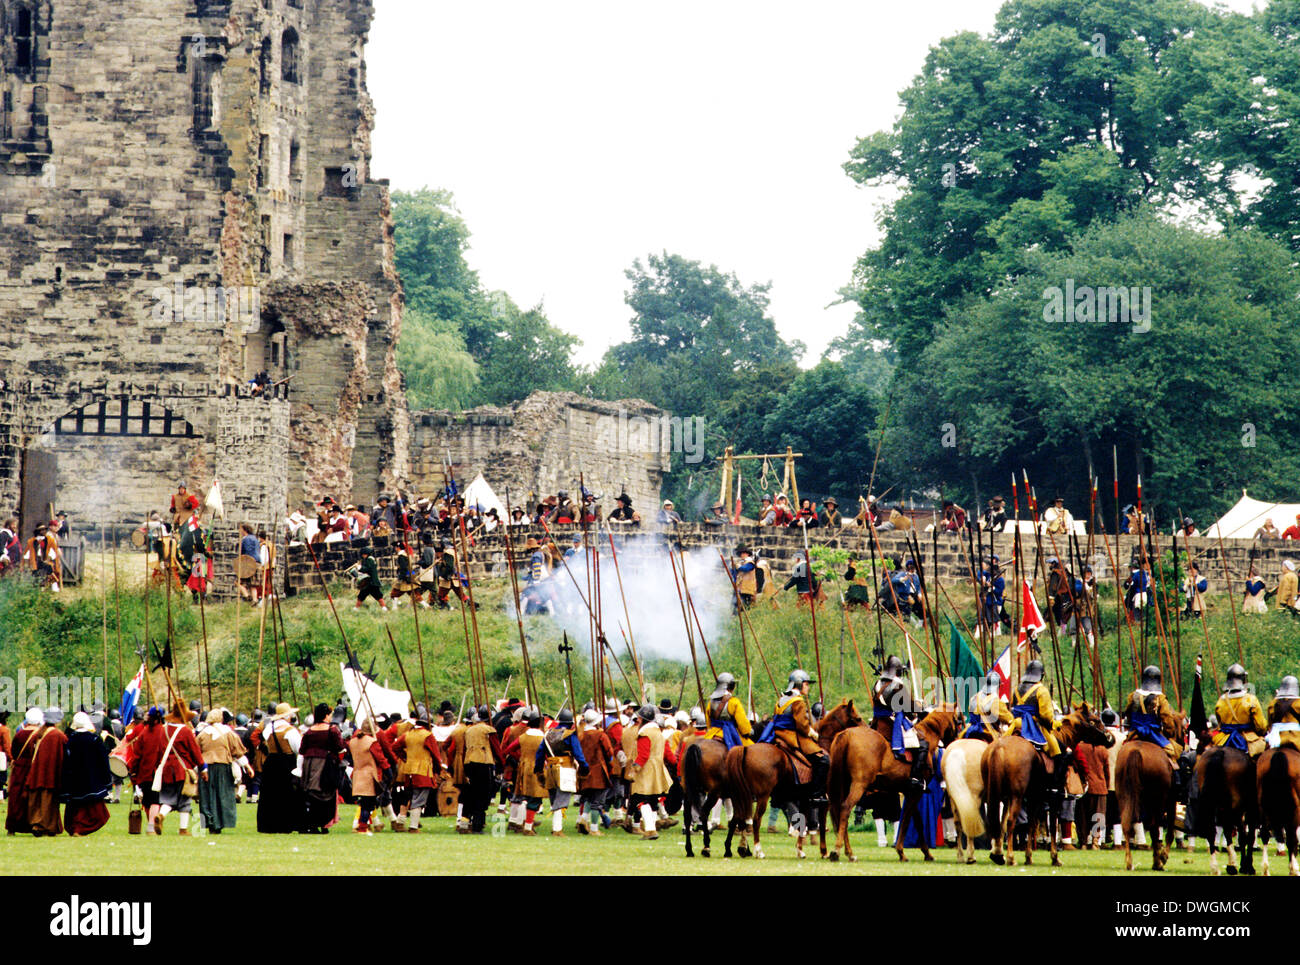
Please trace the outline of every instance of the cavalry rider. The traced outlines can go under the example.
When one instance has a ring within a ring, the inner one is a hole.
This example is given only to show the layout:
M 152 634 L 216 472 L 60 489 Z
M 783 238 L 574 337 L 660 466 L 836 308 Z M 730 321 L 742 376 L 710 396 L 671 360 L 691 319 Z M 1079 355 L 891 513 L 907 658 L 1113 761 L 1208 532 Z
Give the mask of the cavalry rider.
M 1179 779 L 1178 761 L 1183 749 L 1173 738 L 1179 736 L 1180 732 L 1178 716 L 1162 690 L 1162 673 L 1158 667 L 1151 665 L 1143 670 L 1138 688 L 1132 692 L 1122 713 L 1129 732 L 1128 740 L 1147 740 L 1153 742 L 1164 749 L 1175 765 L 1175 781 Z
M 1268 718 L 1272 725 L 1267 739 L 1269 746 L 1288 746 L 1300 749 L 1300 683 L 1294 675 L 1288 675 L 1283 678 L 1268 712 Z
M 706 705 L 708 726 L 705 737 L 723 741 L 727 749 L 754 743 L 755 734 L 741 701 L 734 693 L 736 681 L 731 673 L 723 672 L 717 678 L 714 692 L 709 697 Z
M 991 671 L 986 675 L 980 690 L 972 698 L 969 704 L 970 723 L 960 737 L 967 739 L 976 739 L 991 742 L 999 736 L 1014 723 L 1014 718 L 999 694 L 1001 677 L 997 672 Z
M 1062 752 L 1053 732 L 1056 721 L 1051 696 L 1043 682 L 1044 666 L 1040 660 L 1031 660 L 1025 670 L 1013 699 L 1011 711 L 1015 719 L 1008 733 L 1024 737 L 1041 750 L 1045 749 L 1049 757 L 1055 760 Z
M 1217 732 L 1212 737 L 1216 745 L 1233 747 L 1247 753 L 1253 758 L 1259 756 L 1265 748 L 1264 736 L 1270 726 L 1257 697 L 1246 690 L 1248 676 L 1246 670 L 1239 664 L 1234 664 L 1227 669 L 1225 680 L 1227 687 L 1215 705 L 1214 714 L 1218 722 Z
M 808 695 L 812 681 L 808 673 L 801 669 L 795 669 L 789 674 L 787 690 L 777 703 L 774 717 L 770 725 L 773 738 L 804 757 L 812 767 L 812 775 L 809 792 L 812 803 L 823 803 L 825 796 L 826 779 L 829 771 L 829 758 L 817 742 Z
M 915 752 L 911 764 L 911 784 L 918 789 L 924 788 L 923 773 L 928 745 L 912 733 L 914 725 L 908 714 L 913 710 L 913 696 L 901 681 L 906 669 L 897 655 L 889 655 L 872 692 L 872 727 L 889 742 L 896 760 L 906 761 L 909 744 Z

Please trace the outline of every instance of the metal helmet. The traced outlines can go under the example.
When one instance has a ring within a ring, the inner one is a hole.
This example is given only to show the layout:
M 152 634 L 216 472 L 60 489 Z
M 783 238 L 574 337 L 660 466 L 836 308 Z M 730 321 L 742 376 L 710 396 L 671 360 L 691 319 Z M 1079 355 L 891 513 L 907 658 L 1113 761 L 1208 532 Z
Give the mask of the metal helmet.
M 1100 714 L 1104 726 L 1111 727 L 1118 725 L 1118 714 L 1113 708 L 1107 707 Z
M 1228 669 L 1225 676 L 1228 691 L 1237 691 L 1244 690 L 1248 679 L 1248 673 L 1243 666 L 1239 664 L 1233 664 Z
M 1042 662 L 1038 660 L 1031 660 L 1026 667 L 1021 680 L 1036 683 L 1042 681 L 1044 672 L 1044 666 Z
M 574 719 L 573 711 L 566 707 L 559 712 L 556 719 L 559 724 L 569 726 L 573 725 Z
M 707 726 L 707 720 L 702 709 L 698 706 L 691 709 L 690 718 L 693 725 L 697 727 L 703 727 Z
M 823 703 L 819 701 L 812 703 L 811 710 L 811 714 L 814 721 L 818 721 L 821 720 L 825 712 Z
M 486 705 L 481 705 L 478 709 L 478 718 L 480 722 L 487 723 L 491 722 L 491 713 L 490 708 Z M 572 719 L 572 715 L 570 715 L 570 719 Z
M 1293 675 L 1284 676 L 1276 692 L 1276 697 L 1280 697 L 1300 698 L 1300 681 Z
M 542 717 L 539 711 L 536 707 L 528 707 L 526 715 L 526 722 L 530 728 L 540 728 L 542 721 Z
M 806 683 L 813 683 L 812 679 L 808 673 L 801 669 L 797 668 L 790 672 L 788 679 L 788 690 L 794 690 Z
M 1162 674 L 1160 669 L 1154 665 L 1149 665 L 1143 669 L 1141 676 L 1140 686 L 1142 690 L 1153 693 L 1162 693 Z
M 998 692 L 1001 681 L 1000 675 L 994 671 L 990 671 L 985 675 L 983 683 L 981 687 L 981 693 L 986 694 L 993 694 Z
M 640 707 L 636 715 L 646 722 L 652 722 L 656 719 L 657 711 L 653 705 L 647 704 Z
M 905 673 L 905 668 L 901 660 L 896 655 L 888 655 L 883 669 L 881 675 L 883 679 L 892 680 L 896 680 Z
M 718 675 L 715 685 L 716 689 L 720 690 L 724 689 L 731 690 L 736 686 L 736 678 L 731 674 L 725 671 Z
M 583 708 L 581 708 L 584 714 L 590 710 L 595 710 L 595 703 L 593 700 L 589 700 L 584 703 Z
M 247 715 L 243 713 L 239 713 L 236 717 L 236 724 L 240 727 L 247 727 L 249 724 L 249 719 Z

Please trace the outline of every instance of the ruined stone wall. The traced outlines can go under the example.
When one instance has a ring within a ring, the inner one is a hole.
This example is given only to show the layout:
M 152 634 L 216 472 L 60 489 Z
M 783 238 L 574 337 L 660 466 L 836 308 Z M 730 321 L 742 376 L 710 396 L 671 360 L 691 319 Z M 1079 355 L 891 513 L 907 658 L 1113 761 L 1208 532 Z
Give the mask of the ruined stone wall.
M 480 472 L 504 502 L 508 492 L 512 504 L 539 499 L 563 489 L 577 495 L 580 474 L 589 490 L 601 496 L 604 512 L 613 511 L 615 497 L 625 490 L 642 516 L 656 512 L 663 478 L 670 468 L 670 452 L 656 422 L 667 414 L 640 400 L 605 402 L 570 393 L 533 392 L 527 399 L 504 408 L 487 406 L 457 414 L 437 410 L 412 414 L 411 474 L 414 492 L 435 492 L 444 485 L 442 468 L 449 450 L 458 480 L 463 484 Z

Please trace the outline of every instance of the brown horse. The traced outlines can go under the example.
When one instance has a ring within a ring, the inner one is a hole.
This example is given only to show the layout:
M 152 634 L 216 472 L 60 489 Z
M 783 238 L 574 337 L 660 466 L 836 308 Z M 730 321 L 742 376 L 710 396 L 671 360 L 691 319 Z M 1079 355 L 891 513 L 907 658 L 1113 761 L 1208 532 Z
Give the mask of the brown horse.
M 1049 806 L 1050 779 L 1061 777 L 1049 771 L 1049 758 L 1029 741 L 1017 734 L 1000 737 L 989 746 L 981 760 L 981 775 L 984 787 L 983 796 L 992 843 L 990 858 L 995 864 L 1014 865 L 1013 834 L 1018 816 L 1022 807 L 1028 816 L 1024 864 L 1030 865 L 1041 815 L 1046 807 L 1049 840 L 1052 866 L 1059 866 L 1055 831 L 1056 811 Z M 1071 713 L 1061 719 L 1055 732 L 1062 751 L 1059 766 L 1065 767 L 1066 756 L 1079 742 L 1112 746 L 1114 739 L 1093 709 L 1086 702 L 1075 705 Z
M 1134 738 L 1125 741 L 1118 752 L 1115 776 L 1115 783 L 1120 821 L 1124 833 L 1125 866 L 1130 872 L 1133 868 L 1131 849 L 1136 826 L 1140 821 L 1151 837 L 1153 858 L 1152 869 L 1162 871 L 1168 859 L 1176 819 L 1175 764 L 1164 750 L 1152 741 Z M 1162 827 L 1164 831 L 1164 841 L 1159 840 Z
M 1239 839 L 1242 850 L 1241 874 L 1254 875 L 1253 854 L 1255 830 L 1258 824 L 1258 795 L 1255 760 L 1236 748 L 1211 745 L 1198 756 L 1194 771 L 1194 778 L 1198 793 L 1195 808 L 1196 833 L 1208 840 L 1212 875 L 1220 874 L 1217 856 L 1217 828 L 1222 828 L 1225 834 L 1228 862 L 1226 870 L 1230 876 L 1238 873 L 1233 843 L 1234 837 Z
M 904 805 L 900 817 L 895 848 L 901 862 L 907 860 L 902 843 L 909 820 L 916 823 L 925 860 L 934 860 L 927 845 L 927 837 L 919 822 L 919 803 L 921 792 L 911 787 L 912 768 L 910 763 L 895 758 L 889 741 L 872 727 L 860 727 L 843 731 L 832 743 L 828 792 L 836 828 L 836 842 L 829 859 L 836 862 L 842 849 L 849 861 L 855 860 L 848 833 L 853 808 L 864 795 L 904 793 Z M 942 744 L 948 744 L 956 739 L 961 719 L 954 706 L 946 705 L 940 709 L 929 712 L 916 723 L 915 730 L 928 746 L 927 760 L 930 766 L 926 774 L 932 773 L 934 751 Z
M 1300 875 L 1299 846 L 1297 842 L 1297 828 L 1300 824 L 1300 750 L 1288 744 L 1265 751 L 1257 761 L 1257 793 L 1260 821 L 1263 874 L 1270 875 L 1269 851 L 1270 833 L 1286 843 L 1288 855 L 1289 872 L 1291 876 Z
M 722 741 L 699 736 L 690 736 L 687 740 L 680 768 L 680 775 L 682 791 L 686 857 L 694 857 L 691 835 L 692 825 L 699 818 L 702 822 L 703 843 L 701 857 L 710 857 L 710 814 L 718 800 L 731 797 L 728 784 L 726 763 L 727 749 Z M 726 836 L 724 856 L 731 857 L 731 833 Z
M 744 857 L 750 853 L 747 844 L 750 830 L 754 838 L 753 855 L 760 858 L 765 857 L 760 844 L 760 825 L 770 799 L 775 796 L 778 801 L 797 802 L 800 797 L 799 784 L 791 754 L 775 743 L 761 743 L 731 749 L 727 754 L 727 773 L 734 811 L 727 835 L 727 849 L 735 830 L 741 830 L 741 841 L 737 853 Z M 853 732 L 859 729 L 862 722 L 852 700 L 843 700 L 817 724 L 818 743 L 825 750 L 829 748 L 837 736 L 846 731 Z M 806 825 L 797 829 L 796 856 L 806 858 L 805 845 L 808 837 Z M 816 816 L 823 829 L 825 822 L 825 807 L 820 807 Z M 824 830 L 820 841 L 824 849 Z

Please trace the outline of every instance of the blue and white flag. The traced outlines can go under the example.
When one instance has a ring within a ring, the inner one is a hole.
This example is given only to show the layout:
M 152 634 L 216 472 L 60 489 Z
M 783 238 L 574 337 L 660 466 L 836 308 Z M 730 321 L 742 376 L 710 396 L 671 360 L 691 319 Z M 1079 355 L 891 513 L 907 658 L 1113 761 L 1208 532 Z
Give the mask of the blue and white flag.
M 132 718 L 133 712 L 137 705 L 147 667 L 142 663 L 140 668 L 124 690 L 120 710 L 121 717 L 124 726 L 128 726 Z

